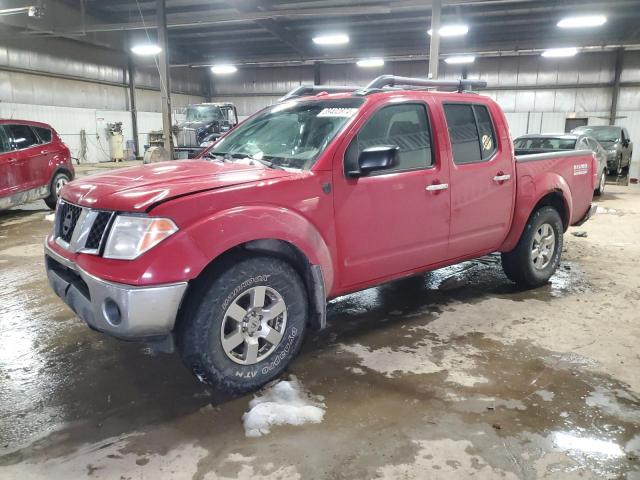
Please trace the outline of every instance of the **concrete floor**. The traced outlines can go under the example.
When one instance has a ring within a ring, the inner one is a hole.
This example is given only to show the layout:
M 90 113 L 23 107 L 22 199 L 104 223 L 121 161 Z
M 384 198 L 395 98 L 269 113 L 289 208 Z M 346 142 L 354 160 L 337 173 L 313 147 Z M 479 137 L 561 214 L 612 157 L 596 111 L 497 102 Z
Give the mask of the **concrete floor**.
M 175 355 L 153 355 L 140 345 L 123 343 L 88 330 L 48 289 L 43 271 L 42 239 L 51 227 L 44 205 L 35 204 L 0 214 L 0 478 L 217 479 L 256 479 L 471 478 L 640 478 L 640 187 L 609 187 L 600 204 L 608 209 L 581 228 L 589 237 L 579 239 L 568 232 L 562 266 L 549 285 L 532 291 L 520 291 L 505 279 L 494 256 L 340 298 L 329 304 L 329 329 L 308 336 L 304 349 L 289 369 L 313 395 L 323 395 L 327 410 L 322 424 L 276 427 L 267 436 L 247 439 L 240 420 L 252 395 L 230 399 L 198 384 Z

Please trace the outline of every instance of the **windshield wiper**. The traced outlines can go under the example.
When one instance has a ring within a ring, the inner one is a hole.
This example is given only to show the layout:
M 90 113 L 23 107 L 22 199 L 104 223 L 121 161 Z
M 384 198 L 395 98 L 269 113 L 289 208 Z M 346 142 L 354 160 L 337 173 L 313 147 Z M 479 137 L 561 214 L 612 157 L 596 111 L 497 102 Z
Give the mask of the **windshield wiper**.
M 236 159 L 248 159 L 254 161 L 256 161 L 261 164 L 269 168 L 275 169 L 279 169 L 283 170 L 284 168 L 272 162 L 262 159 L 256 158 L 250 155 L 244 154 L 225 154 L 229 157 Z

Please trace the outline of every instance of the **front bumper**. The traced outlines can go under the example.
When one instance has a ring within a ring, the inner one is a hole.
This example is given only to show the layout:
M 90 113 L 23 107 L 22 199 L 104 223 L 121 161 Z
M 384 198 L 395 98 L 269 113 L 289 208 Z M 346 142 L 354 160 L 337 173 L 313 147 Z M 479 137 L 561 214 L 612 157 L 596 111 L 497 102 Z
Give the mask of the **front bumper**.
M 598 208 L 597 204 L 592 203 L 586 213 L 579 221 L 574 224 L 574 226 L 580 226 L 583 224 L 593 216 L 597 212 L 597 208 Z
M 55 293 L 83 320 L 94 329 L 125 340 L 150 340 L 164 337 L 172 331 L 180 304 L 187 288 L 187 282 L 183 282 L 147 287 L 140 287 L 104 281 L 86 272 L 73 263 L 53 251 L 45 243 L 45 263 L 48 280 Z

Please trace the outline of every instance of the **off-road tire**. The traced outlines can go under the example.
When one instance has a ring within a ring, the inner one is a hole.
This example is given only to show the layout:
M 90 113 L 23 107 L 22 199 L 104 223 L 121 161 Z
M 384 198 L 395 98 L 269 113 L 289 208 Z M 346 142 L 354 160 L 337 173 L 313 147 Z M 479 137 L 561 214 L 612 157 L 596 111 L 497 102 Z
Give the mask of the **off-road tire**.
M 72 180 L 67 173 L 63 172 L 57 172 L 53 177 L 51 181 L 50 188 L 50 195 L 44 199 L 45 202 L 48 208 L 55 210 L 57 205 L 58 197 L 58 191 L 56 191 L 56 186 L 60 181 L 64 181 L 65 184 Z
M 533 287 L 544 285 L 555 272 L 560 262 L 563 245 L 563 225 L 561 217 L 555 208 L 547 206 L 539 209 L 532 214 L 528 221 L 517 245 L 512 251 L 501 255 L 503 270 L 508 278 L 519 285 Z M 555 235 L 555 247 L 549 263 L 544 269 L 537 269 L 532 260 L 532 251 L 534 236 L 540 227 L 546 224 L 550 225 Z
M 237 394 L 255 390 L 279 376 L 300 350 L 308 319 L 308 303 L 307 294 L 299 274 L 286 262 L 275 257 L 252 255 L 226 261 L 224 265 L 206 272 L 191 287 L 178 319 L 176 338 L 179 352 L 184 362 L 199 380 L 228 393 Z M 228 306 L 245 290 L 257 286 L 266 286 L 275 290 L 280 294 L 286 305 L 286 320 L 281 341 L 267 357 L 252 365 L 238 364 L 228 357 L 223 348 L 220 334 Z

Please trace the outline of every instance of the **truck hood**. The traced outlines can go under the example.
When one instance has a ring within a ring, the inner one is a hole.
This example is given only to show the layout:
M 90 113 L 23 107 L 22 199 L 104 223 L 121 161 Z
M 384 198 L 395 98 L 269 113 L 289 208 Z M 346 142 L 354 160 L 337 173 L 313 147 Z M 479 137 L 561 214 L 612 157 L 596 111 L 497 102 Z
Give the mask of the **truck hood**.
M 80 179 L 67 184 L 61 193 L 65 200 L 78 205 L 99 209 L 136 212 L 142 212 L 157 204 L 173 198 L 203 191 L 260 181 L 265 181 L 291 175 L 290 172 L 268 168 L 256 162 L 244 162 L 225 163 L 203 160 L 181 160 L 179 161 L 165 162 L 117 170 Z

